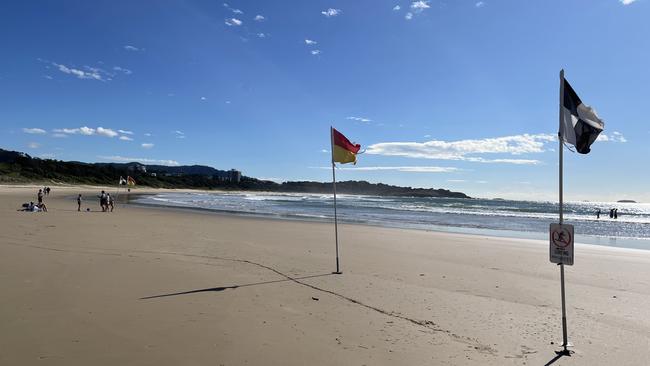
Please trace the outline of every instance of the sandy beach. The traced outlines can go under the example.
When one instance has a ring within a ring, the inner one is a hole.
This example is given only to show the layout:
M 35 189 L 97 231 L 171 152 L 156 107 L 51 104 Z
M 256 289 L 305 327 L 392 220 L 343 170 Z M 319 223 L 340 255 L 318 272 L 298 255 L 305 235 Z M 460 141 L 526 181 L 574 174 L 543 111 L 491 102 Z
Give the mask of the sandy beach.
M 49 213 L 17 212 L 21 203 L 35 200 L 37 187 L 0 186 L 0 365 L 479 365 L 544 365 L 553 361 L 561 339 L 559 269 L 549 262 L 547 242 L 353 225 L 340 225 L 342 275 L 335 275 L 333 228 L 331 224 L 222 215 L 196 211 L 119 205 L 113 213 L 101 213 L 96 197 L 99 188 L 53 187 L 53 194 L 45 198 Z M 568 327 L 574 355 L 554 360 L 554 365 L 647 365 L 650 359 L 650 251 L 578 245 L 574 267 L 566 267 Z M 77 212 L 74 194 L 83 193 L 91 212 Z

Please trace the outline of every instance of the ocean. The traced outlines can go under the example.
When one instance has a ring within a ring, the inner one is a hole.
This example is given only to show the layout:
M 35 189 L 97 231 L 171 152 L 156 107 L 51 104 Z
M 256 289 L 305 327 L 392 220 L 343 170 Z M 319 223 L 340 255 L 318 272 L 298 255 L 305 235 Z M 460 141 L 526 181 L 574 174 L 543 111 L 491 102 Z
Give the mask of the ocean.
M 548 224 L 558 222 L 558 202 L 488 199 L 426 198 L 337 195 L 339 223 L 353 223 L 403 228 L 548 240 Z M 134 203 L 140 204 L 202 209 L 218 212 L 292 219 L 333 221 L 333 195 L 323 194 L 276 193 L 251 193 L 247 192 L 211 193 L 163 193 L 152 195 L 139 196 Z M 590 244 L 650 250 L 650 203 L 566 202 L 564 208 L 565 223 L 575 225 L 576 242 Z M 610 208 L 618 208 L 618 219 L 609 218 Z M 595 218 L 597 209 L 602 211 L 600 219 Z

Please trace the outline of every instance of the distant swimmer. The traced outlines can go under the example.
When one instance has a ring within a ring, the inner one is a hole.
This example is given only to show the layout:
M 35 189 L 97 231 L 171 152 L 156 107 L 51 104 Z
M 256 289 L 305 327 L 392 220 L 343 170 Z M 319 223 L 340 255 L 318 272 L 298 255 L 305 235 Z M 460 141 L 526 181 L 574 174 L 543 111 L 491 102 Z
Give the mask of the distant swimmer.
M 598 220 L 600 217 L 601 211 L 599 208 L 596 213 L 597 217 Z
M 614 214 L 614 209 L 610 209 L 609 217 L 612 218 L 613 218 Z
M 617 214 L 618 209 L 614 209 L 614 219 L 617 219 L 618 217 L 618 212 Z

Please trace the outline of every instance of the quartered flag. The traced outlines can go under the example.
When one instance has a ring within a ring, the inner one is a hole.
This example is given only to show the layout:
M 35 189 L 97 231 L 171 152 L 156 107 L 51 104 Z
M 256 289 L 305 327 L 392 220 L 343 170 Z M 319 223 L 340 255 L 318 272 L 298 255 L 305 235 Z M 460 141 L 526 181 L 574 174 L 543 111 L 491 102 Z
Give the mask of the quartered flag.
M 590 146 L 597 138 L 604 128 L 604 122 L 599 118 L 594 109 L 582 103 L 582 102 L 567 80 L 562 77 L 563 89 L 562 103 L 561 107 L 559 133 L 563 141 L 574 146 L 579 153 L 586 154 L 590 152 Z
M 359 151 L 361 147 L 359 144 L 354 144 L 348 140 L 345 136 L 335 129 L 333 127 L 331 130 L 332 148 L 332 161 L 345 164 L 346 163 L 352 163 L 356 164 L 356 156 Z

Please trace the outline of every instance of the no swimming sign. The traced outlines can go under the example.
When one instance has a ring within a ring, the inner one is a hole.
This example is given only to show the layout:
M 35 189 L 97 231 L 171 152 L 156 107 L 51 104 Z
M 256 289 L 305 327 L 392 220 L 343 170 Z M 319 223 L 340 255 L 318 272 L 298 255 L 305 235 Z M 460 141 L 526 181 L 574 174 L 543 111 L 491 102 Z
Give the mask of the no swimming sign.
M 573 265 L 574 261 L 574 229 L 573 225 L 561 224 L 551 224 L 549 230 L 550 252 L 550 261 L 553 263 L 569 265 Z

